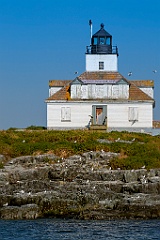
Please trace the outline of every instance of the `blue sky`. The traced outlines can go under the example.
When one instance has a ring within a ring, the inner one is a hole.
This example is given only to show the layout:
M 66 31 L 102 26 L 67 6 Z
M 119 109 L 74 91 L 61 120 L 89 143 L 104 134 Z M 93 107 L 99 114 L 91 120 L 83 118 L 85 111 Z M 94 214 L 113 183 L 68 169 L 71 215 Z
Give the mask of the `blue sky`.
M 75 1 L 71 0 L 0 0 L 0 112 L 0 129 L 7 129 L 11 127 L 23 128 L 31 125 L 46 126 L 46 105 L 44 101 L 48 96 L 48 81 L 52 79 L 75 79 L 74 71 L 81 73 L 85 71 L 85 52 L 86 46 L 90 44 L 90 31 L 88 23 L 89 19 L 92 19 L 93 25 L 93 33 L 99 30 L 101 22 L 105 24 L 105 29 L 113 36 L 113 45 L 117 45 L 119 50 L 119 71 L 123 76 L 128 78 L 127 72 L 132 71 L 133 75 L 128 79 L 151 79 L 155 81 L 155 94 L 156 106 L 154 110 L 154 120 L 160 120 L 160 24 L 160 19 L 159 15 L 160 7 L 160 0 L 103 0 L 99 1 L 95 0 L 79 0 Z M 158 73 L 151 72 L 156 69 Z

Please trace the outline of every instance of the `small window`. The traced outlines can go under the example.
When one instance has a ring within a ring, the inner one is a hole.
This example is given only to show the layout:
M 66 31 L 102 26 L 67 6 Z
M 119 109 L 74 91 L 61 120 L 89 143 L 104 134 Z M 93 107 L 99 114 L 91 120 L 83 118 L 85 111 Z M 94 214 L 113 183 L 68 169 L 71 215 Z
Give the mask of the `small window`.
M 105 39 L 106 38 L 102 37 L 100 39 L 100 44 L 105 44 Z
M 97 45 L 98 41 L 99 40 L 95 37 L 94 36 L 94 41 L 93 45 Z
M 110 39 L 108 36 L 106 42 L 109 46 L 111 44 Z
M 104 62 L 99 62 L 99 70 L 103 70 L 104 68 Z
M 66 121 L 71 121 L 71 111 L 70 107 L 62 107 L 61 110 L 61 121 L 65 122 Z
M 129 107 L 129 113 L 128 111 L 129 116 L 127 117 L 129 117 L 129 121 L 134 121 L 132 122 L 138 121 L 138 108 L 136 107 Z

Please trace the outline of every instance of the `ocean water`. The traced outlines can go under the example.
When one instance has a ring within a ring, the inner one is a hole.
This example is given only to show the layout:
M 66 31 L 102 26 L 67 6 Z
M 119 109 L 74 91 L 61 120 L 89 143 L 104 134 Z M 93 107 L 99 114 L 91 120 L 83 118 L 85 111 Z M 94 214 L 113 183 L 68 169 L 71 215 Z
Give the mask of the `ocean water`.
M 81 239 L 86 240 L 122 240 L 155 240 L 160 240 L 160 220 L 134 221 L 129 220 L 113 221 L 93 221 L 71 220 L 49 219 L 40 219 L 38 220 L 0 220 L 0 240 L 63 240 L 77 240 Z

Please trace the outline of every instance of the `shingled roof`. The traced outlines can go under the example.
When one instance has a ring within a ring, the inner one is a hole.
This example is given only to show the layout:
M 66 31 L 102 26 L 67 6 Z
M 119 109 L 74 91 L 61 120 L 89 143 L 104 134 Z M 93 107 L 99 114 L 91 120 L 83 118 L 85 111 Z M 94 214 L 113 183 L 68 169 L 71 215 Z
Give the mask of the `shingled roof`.
M 141 90 L 133 83 L 131 82 L 133 81 L 130 81 L 131 85 L 130 83 L 129 92 L 129 100 L 137 100 L 142 101 L 153 100 L 153 98 L 152 98 Z
M 78 78 L 81 80 L 85 80 L 85 82 L 90 82 L 91 80 L 95 81 L 94 80 L 119 80 L 123 79 L 130 85 L 129 90 L 129 100 L 146 101 L 150 100 L 154 101 L 154 99 L 149 96 L 137 87 L 144 86 L 152 87 L 154 86 L 154 82 L 150 80 L 146 80 L 147 81 L 145 84 L 145 80 L 139 80 L 134 81 L 134 80 L 129 81 L 118 72 L 108 72 L 102 71 L 104 72 L 100 72 L 96 71 L 98 72 L 85 72 L 81 74 Z M 64 80 L 66 81 L 60 80 L 53 80 L 49 82 L 49 86 L 62 86 L 62 88 L 46 100 L 70 100 L 69 96 L 69 92 L 68 92 L 70 84 L 73 81 L 69 80 Z
M 49 83 L 49 87 L 54 87 L 52 86 L 59 87 L 63 87 L 69 83 L 73 82 L 71 81 L 73 80 L 50 80 Z
M 123 78 L 124 79 L 127 81 L 127 79 L 125 79 L 119 72 L 115 72 L 101 71 L 103 72 L 97 71 L 89 72 L 85 71 L 87 72 L 82 73 L 78 78 L 82 80 L 92 80 L 90 79 L 95 80 L 99 79 L 102 80 L 119 80 Z
M 152 80 L 132 80 L 131 82 L 135 84 L 136 86 L 141 87 L 154 87 L 154 81 Z
M 61 80 L 59 81 L 59 85 L 57 80 L 54 81 L 56 81 L 55 84 L 53 79 L 52 81 L 52 86 L 60 86 L 58 87 L 62 86 L 62 88 L 47 99 L 48 100 L 69 100 L 70 96 L 69 95 L 68 89 L 69 91 L 70 83 L 73 81 L 69 80 L 65 80 L 67 81 L 63 80 L 65 81 Z M 62 83 L 63 81 L 63 85 Z M 50 82 L 49 83 L 50 85 Z
M 108 37 L 112 36 L 104 29 L 104 25 L 102 23 L 101 25 L 101 29 L 94 34 L 93 37 L 102 37 L 100 36 L 105 37 L 106 35 L 106 37 L 110 36 Z

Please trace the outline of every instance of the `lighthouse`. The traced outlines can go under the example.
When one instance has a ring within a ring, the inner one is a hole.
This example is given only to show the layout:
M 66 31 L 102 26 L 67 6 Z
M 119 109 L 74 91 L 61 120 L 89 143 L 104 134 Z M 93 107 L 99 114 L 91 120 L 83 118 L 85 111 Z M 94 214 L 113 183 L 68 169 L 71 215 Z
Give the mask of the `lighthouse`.
M 150 80 L 127 80 L 123 75 L 119 73 L 118 66 L 118 48 L 112 45 L 112 35 L 106 31 L 103 24 L 100 25 L 100 29 L 94 34 L 92 34 L 92 22 L 89 21 L 91 30 L 89 46 L 87 46 L 85 54 L 86 60 L 86 70 L 73 80 L 49 80 L 49 97 L 46 101 L 47 105 L 47 129 L 84 129 L 110 131 L 142 131 L 151 132 L 153 119 L 154 97 L 153 99 L 154 81 Z
M 100 30 L 97 32 L 92 36 L 91 37 L 91 42 L 90 46 L 87 46 L 86 49 L 86 70 L 87 72 L 96 71 L 102 71 L 117 72 L 118 70 L 118 50 L 117 46 L 112 46 L 112 35 L 111 35 L 104 29 L 104 25 L 103 22 L 100 26 Z M 92 30 L 92 24 L 90 20 L 90 26 Z

